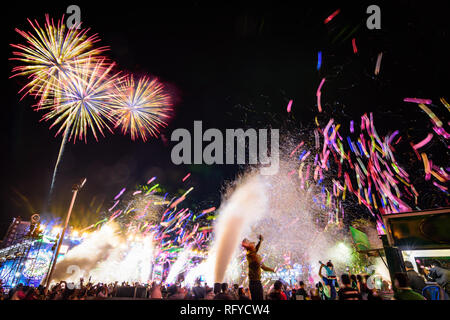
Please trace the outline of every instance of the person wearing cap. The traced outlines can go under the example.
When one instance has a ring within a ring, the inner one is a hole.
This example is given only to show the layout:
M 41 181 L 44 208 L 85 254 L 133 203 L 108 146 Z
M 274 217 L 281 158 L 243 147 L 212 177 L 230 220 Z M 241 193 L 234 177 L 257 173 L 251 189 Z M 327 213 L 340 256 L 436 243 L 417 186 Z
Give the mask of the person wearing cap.
M 275 270 L 267 266 L 262 263 L 262 257 L 259 255 L 257 253 L 260 247 L 263 237 L 259 234 L 259 240 L 258 244 L 251 242 L 247 239 L 242 240 L 242 245 L 247 251 L 246 257 L 247 257 L 248 266 L 249 286 L 252 300 L 263 300 L 264 296 L 263 289 L 261 282 L 261 269 L 265 271 L 275 272 Z

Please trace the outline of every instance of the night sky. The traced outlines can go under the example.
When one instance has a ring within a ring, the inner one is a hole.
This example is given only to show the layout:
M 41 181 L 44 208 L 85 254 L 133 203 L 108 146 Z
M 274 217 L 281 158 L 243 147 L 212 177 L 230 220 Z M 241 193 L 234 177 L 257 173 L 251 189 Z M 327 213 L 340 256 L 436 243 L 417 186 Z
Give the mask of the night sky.
M 54 6 L 41 1 L 31 4 L 15 3 L 3 12 L 4 78 L 1 131 L 2 177 L 0 224 L 0 238 L 4 234 L 12 218 L 20 215 L 26 219 L 33 213 L 63 217 L 68 207 L 71 195 L 71 185 L 87 176 L 87 183 L 77 199 L 72 224 L 86 226 L 101 219 L 95 208 L 109 208 L 115 195 L 124 187 L 133 189 L 137 184 L 143 184 L 153 176 L 172 193 L 188 187 L 180 181 L 189 172 L 193 173 L 188 184 L 196 189 L 190 195 L 192 201 L 205 208 L 220 204 L 220 195 L 226 181 L 232 180 L 241 169 L 237 166 L 173 165 L 170 159 L 170 133 L 177 128 L 193 129 L 193 120 L 202 120 L 204 128 L 272 127 L 292 130 L 311 127 L 317 110 L 315 93 L 322 77 L 328 78 L 321 97 L 325 112 L 320 116 L 322 120 L 332 117 L 343 121 L 356 120 L 366 112 L 373 112 L 376 126 L 381 136 L 397 129 L 417 142 L 423 139 L 430 130 L 428 117 L 414 104 L 402 102 L 405 97 L 429 98 L 436 102 L 442 97 L 448 98 L 449 57 L 446 48 L 450 40 L 448 12 L 444 0 L 433 4 L 422 1 L 361 2 L 354 4 L 342 1 L 307 3 L 299 0 L 296 5 L 261 5 L 258 1 L 245 6 L 234 4 L 215 6 L 206 1 L 187 1 L 183 6 L 168 1 L 142 4 L 127 2 L 110 4 L 62 2 Z M 47 208 L 51 177 L 62 136 L 54 137 L 56 129 L 49 130 L 49 123 L 39 122 L 43 114 L 32 110 L 33 98 L 27 97 L 21 101 L 17 92 L 25 82 L 19 78 L 9 79 L 14 62 L 8 60 L 12 55 L 11 43 L 22 43 L 23 39 L 13 29 L 30 30 L 26 18 L 37 19 L 42 24 L 46 13 L 58 20 L 71 3 L 80 5 L 83 27 L 88 27 L 101 38 L 100 44 L 110 46 L 108 56 L 118 64 L 118 69 L 140 74 L 153 74 L 168 86 L 176 101 L 174 116 L 162 133 L 167 140 L 151 139 L 146 142 L 132 142 L 128 136 L 107 134 L 97 142 L 91 134 L 87 142 L 68 143 L 58 174 L 54 192 Z M 423 197 L 419 204 L 422 209 L 448 205 L 448 199 L 444 194 L 424 181 L 422 164 L 414 162 L 411 150 L 397 150 L 404 156 L 397 159 L 417 179 L 415 186 Z M 381 6 L 381 30 L 367 30 L 366 25 L 366 9 L 371 3 Z M 448 164 L 448 154 L 437 148 L 433 156 L 437 163 Z M 373 76 L 377 56 L 382 50 L 383 56 L 380 77 Z M 338 8 L 342 11 L 327 25 L 322 21 Z M 316 70 L 318 50 L 323 52 L 322 69 Z M 286 115 L 286 105 L 291 98 L 294 102 L 291 115 Z M 443 121 L 449 118 L 443 105 L 438 114 Z M 351 41 L 355 37 L 359 52 L 354 56 Z

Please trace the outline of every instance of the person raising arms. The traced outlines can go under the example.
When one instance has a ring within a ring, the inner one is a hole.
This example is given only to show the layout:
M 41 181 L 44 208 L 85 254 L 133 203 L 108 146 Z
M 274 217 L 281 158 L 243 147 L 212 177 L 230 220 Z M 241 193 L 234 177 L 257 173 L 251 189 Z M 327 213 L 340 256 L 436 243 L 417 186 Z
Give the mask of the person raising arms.
M 262 235 L 259 235 L 259 239 L 258 244 L 251 242 L 247 239 L 242 240 L 242 246 L 246 249 L 247 253 L 246 254 L 248 265 L 249 286 L 252 300 L 263 300 L 264 298 L 263 288 L 261 282 L 261 269 L 265 271 L 275 272 L 275 270 L 267 266 L 262 263 L 262 257 L 258 253 L 261 243 L 263 239 Z

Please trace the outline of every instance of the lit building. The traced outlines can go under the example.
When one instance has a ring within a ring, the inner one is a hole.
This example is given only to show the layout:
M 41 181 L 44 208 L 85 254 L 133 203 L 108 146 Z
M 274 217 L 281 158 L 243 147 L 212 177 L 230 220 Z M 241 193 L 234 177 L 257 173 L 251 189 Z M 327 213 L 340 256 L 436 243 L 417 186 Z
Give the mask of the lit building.
M 24 221 L 19 217 L 13 220 L 4 238 L 0 251 L 0 278 L 6 288 L 15 286 L 20 283 L 31 286 L 38 286 L 49 270 L 50 264 L 53 258 L 54 251 L 57 238 L 62 229 L 57 227 L 47 227 L 28 221 Z M 59 253 L 58 260 L 61 259 L 68 250 L 82 241 L 75 232 L 73 236 L 67 236 L 71 233 L 67 232 L 62 244 L 62 248 L 67 248 Z
M 13 219 L 13 222 L 11 223 L 3 240 L 0 248 L 3 248 L 8 247 L 15 243 L 20 239 L 24 237 L 29 230 L 31 223 L 28 221 L 22 221 L 22 219 L 19 215 L 19 217 Z

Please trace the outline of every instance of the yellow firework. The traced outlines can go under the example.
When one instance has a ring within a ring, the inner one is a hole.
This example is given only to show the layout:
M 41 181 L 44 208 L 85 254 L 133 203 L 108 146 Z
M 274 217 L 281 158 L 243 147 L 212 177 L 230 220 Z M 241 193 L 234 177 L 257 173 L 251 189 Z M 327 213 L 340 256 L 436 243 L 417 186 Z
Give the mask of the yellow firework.
M 113 64 L 106 63 L 102 60 L 93 62 L 89 58 L 82 64 L 76 64 L 71 70 L 57 78 L 50 79 L 45 85 L 52 84 L 49 88 L 50 97 L 42 102 L 39 108 L 48 111 L 43 117 L 44 121 L 53 120 L 51 127 L 58 125 L 60 126 L 56 134 L 64 132 L 69 141 L 73 136 L 74 140 L 78 139 L 86 141 L 87 131 L 91 130 L 96 140 L 98 140 L 97 133 L 104 135 L 104 128 L 112 132 L 110 126 L 113 121 L 111 102 L 113 94 L 113 89 L 116 83 L 121 83 L 122 79 L 118 73 L 114 74 L 112 72 Z M 58 97 L 56 100 L 52 97 Z
M 151 80 L 147 77 L 142 77 L 136 82 L 131 74 L 126 80 L 116 85 L 114 96 L 112 102 L 115 121 L 115 128 L 120 127 L 123 134 L 130 133 L 132 141 L 139 137 L 146 142 L 148 134 L 157 138 L 159 132 L 159 128 L 166 126 L 166 122 L 172 109 L 171 96 L 165 90 L 164 86 L 156 79 Z
M 29 94 L 36 96 L 40 98 L 40 103 L 48 97 L 51 89 L 55 82 L 59 80 L 60 76 L 68 72 L 79 64 L 84 64 L 88 59 L 91 63 L 95 57 L 105 59 L 99 55 L 108 48 L 106 47 L 93 48 L 93 44 L 100 41 L 96 34 L 89 36 L 87 34 L 90 29 L 76 29 L 77 25 L 67 30 L 61 18 L 55 26 L 53 19 L 46 15 L 46 23 L 42 29 L 37 21 L 33 22 L 27 19 L 35 33 L 22 31 L 16 28 L 17 32 L 26 39 L 27 44 L 11 44 L 12 47 L 18 50 L 13 52 L 14 57 L 10 59 L 23 63 L 13 68 L 13 76 L 28 76 L 29 82 L 19 91 L 25 91 L 24 95 Z

